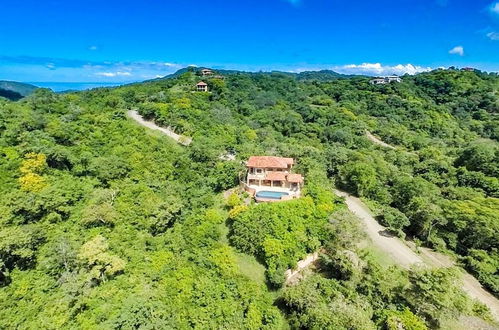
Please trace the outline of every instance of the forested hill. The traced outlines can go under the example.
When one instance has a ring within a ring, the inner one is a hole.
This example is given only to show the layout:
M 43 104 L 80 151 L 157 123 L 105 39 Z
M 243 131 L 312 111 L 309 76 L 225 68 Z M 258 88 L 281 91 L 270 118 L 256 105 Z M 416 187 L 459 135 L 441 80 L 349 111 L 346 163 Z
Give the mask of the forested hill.
M 270 72 L 258 72 L 258 73 L 233 70 L 216 70 L 217 74 L 226 76 L 239 74 L 246 75 L 261 75 L 278 74 L 285 75 L 298 80 L 305 80 L 326 81 L 335 80 L 341 78 L 366 77 L 365 76 L 355 75 L 351 75 L 341 74 L 331 70 L 309 71 L 305 71 L 298 73 L 276 71 Z M 153 81 L 176 78 L 186 73 L 191 72 L 200 72 L 205 68 L 193 67 L 186 67 L 179 70 L 172 74 L 166 76 L 162 78 L 157 78 L 150 81 Z
M 37 87 L 33 85 L 29 84 L 10 81 L 0 81 L 0 97 L 3 97 L 13 101 L 16 101 L 22 98 L 31 94 Z
M 470 322 L 492 322 L 486 307 L 470 300 L 461 290 L 457 269 L 400 269 L 371 247 L 365 239 L 358 221 L 331 192 L 335 185 L 363 198 L 376 211 L 378 219 L 395 234 L 450 254 L 493 293 L 499 295 L 499 119 L 499 78 L 496 74 L 451 70 L 442 70 L 402 77 L 404 82 L 373 86 L 367 77 L 332 79 L 304 79 L 290 74 L 223 72 L 224 79 L 202 76 L 194 69 L 169 78 L 114 88 L 103 88 L 77 93 L 55 94 L 44 88 L 17 102 L 0 99 L 0 328 L 82 328 L 127 329 L 131 328 L 370 329 L 399 329 L 456 328 L 456 322 L 471 329 Z M 304 198 L 280 203 L 245 205 L 245 194 L 232 193 L 226 201 L 221 193 L 238 185 L 244 162 L 250 155 L 276 155 L 296 158 L 296 171 L 305 175 Z M 321 249 L 319 270 L 293 286 L 284 286 L 284 272 L 309 253 Z M 126 116 L 129 109 L 137 109 L 144 116 L 193 139 L 192 145 L 182 146 L 167 137 L 144 129 Z M 396 149 L 381 147 L 366 138 L 367 130 Z M 195 84 L 202 80 L 208 84 L 209 92 L 195 92 Z M 221 157 L 229 151 L 236 154 L 235 162 Z

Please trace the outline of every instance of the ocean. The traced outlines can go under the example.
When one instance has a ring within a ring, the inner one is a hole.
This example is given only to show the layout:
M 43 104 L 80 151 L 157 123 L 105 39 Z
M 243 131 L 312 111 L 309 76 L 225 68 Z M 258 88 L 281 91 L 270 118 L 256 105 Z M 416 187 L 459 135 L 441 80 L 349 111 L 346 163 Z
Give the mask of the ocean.
M 113 87 L 120 86 L 126 83 L 112 83 L 90 82 L 28 82 L 31 84 L 39 87 L 52 89 L 55 92 L 74 91 L 78 91 L 96 88 L 101 87 Z

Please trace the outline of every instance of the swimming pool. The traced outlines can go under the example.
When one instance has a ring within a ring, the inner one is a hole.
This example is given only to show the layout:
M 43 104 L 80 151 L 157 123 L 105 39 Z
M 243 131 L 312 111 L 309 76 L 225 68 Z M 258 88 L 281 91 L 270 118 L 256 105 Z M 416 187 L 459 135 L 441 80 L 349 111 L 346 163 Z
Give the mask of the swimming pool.
M 284 196 L 288 196 L 290 194 L 285 192 L 269 191 L 259 191 L 256 195 L 257 198 L 276 199 L 281 199 L 283 195 Z

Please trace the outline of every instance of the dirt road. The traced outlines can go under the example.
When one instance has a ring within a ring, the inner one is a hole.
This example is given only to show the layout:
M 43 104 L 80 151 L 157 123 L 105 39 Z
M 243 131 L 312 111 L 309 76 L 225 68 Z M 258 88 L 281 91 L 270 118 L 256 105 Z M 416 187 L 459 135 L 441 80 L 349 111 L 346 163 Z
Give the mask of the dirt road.
M 378 138 L 368 131 L 366 131 L 366 135 L 368 139 L 374 143 L 384 147 L 392 149 L 396 149 L 395 147 L 386 143 Z
M 374 218 L 365 204 L 360 199 L 342 191 L 334 190 L 335 194 L 345 198 L 346 204 L 351 212 L 357 216 L 363 223 L 363 227 L 375 245 L 380 249 L 390 255 L 395 262 L 404 268 L 408 268 L 415 264 L 430 267 L 447 267 L 455 265 L 450 258 L 444 255 L 425 248 L 421 249 L 421 255 L 415 252 L 399 238 L 388 235 L 385 227 L 381 226 Z M 499 300 L 483 288 L 479 282 L 474 277 L 463 270 L 463 290 L 471 297 L 488 306 L 495 318 L 499 321 Z
M 141 125 L 150 129 L 159 131 L 173 139 L 179 143 L 187 146 L 192 142 L 191 138 L 179 135 L 175 133 L 170 129 L 161 127 L 155 124 L 154 122 L 145 120 L 136 110 L 129 110 L 126 115 L 131 118 Z

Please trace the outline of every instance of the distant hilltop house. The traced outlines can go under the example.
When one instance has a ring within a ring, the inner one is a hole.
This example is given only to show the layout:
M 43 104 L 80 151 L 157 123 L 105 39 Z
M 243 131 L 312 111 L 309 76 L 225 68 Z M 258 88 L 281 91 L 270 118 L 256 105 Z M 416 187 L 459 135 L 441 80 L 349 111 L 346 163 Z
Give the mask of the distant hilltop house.
M 398 76 L 387 76 L 383 77 L 377 77 L 371 80 L 370 81 L 371 84 L 375 85 L 384 84 L 388 84 L 394 82 L 400 83 L 403 80 Z
M 474 68 L 470 67 L 466 67 L 462 68 L 462 71 L 468 71 L 473 72 L 476 70 Z
M 214 71 L 213 71 L 209 69 L 202 69 L 201 71 L 201 75 L 204 76 L 213 76 L 215 74 Z
M 220 79 L 225 79 L 225 77 L 221 75 L 217 74 L 216 73 L 216 72 L 210 69 L 206 69 L 206 68 L 199 71 L 201 75 L 201 76 L 209 78 Z
M 202 81 L 196 84 L 196 91 L 201 92 L 208 92 L 208 85 L 204 82 Z
M 294 162 L 294 158 L 288 158 L 269 156 L 251 156 L 246 163 L 247 171 L 246 181 L 244 183 L 245 190 L 254 196 L 257 202 L 273 202 L 287 200 L 300 197 L 304 179 L 301 174 L 296 174 L 291 172 Z

